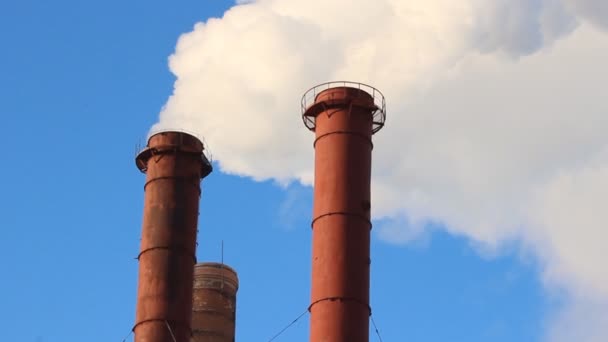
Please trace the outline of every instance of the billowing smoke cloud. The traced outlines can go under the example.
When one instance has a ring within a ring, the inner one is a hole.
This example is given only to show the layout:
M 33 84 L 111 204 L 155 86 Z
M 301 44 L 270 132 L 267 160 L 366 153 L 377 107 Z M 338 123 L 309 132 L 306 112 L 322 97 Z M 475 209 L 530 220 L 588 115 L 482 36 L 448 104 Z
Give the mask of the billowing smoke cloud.
M 506 241 L 519 241 L 543 263 L 546 287 L 564 289 L 570 296 L 570 308 L 556 316 L 547 337 L 551 341 L 608 341 L 608 291 L 608 277 L 604 263 L 608 256 L 602 242 L 608 240 L 608 210 L 602 210 L 608 194 L 608 102 L 605 98 L 608 52 L 608 3 L 602 0 L 387 0 L 369 1 L 263 0 L 233 7 L 222 18 L 196 24 L 193 31 L 181 36 L 169 66 L 177 78 L 174 91 L 153 130 L 178 128 L 197 133 L 205 139 L 224 172 L 260 179 L 312 183 L 312 135 L 300 122 L 299 98 L 307 88 L 325 81 L 347 79 L 372 84 L 384 92 L 389 107 L 387 126 L 374 137 L 373 211 L 376 218 L 393 218 L 393 222 L 375 229 L 382 238 L 397 243 L 415 238 L 429 222 L 439 223 L 455 234 L 465 235 L 484 248 L 497 249 Z M 595 312 L 594 320 L 579 319 L 580 312 Z

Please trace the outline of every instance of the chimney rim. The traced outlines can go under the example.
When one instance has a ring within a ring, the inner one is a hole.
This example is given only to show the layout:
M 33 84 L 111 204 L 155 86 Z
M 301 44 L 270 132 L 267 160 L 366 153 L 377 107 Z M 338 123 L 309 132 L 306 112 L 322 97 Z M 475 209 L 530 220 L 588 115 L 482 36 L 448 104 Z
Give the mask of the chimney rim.
M 225 281 L 230 282 L 231 277 L 236 291 L 240 285 L 240 280 L 238 274 L 235 269 L 223 263 L 217 262 L 201 262 L 194 265 L 194 279 L 209 278 L 217 278 L 221 273 L 216 272 L 220 270 L 225 270 L 226 274 L 224 275 Z M 213 269 L 215 272 L 208 272 Z
M 218 262 L 200 262 L 195 264 L 195 269 L 198 268 L 221 268 L 226 269 L 234 273 L 235 274 L 237 274 L 236 270 L 230 266 L 224 263 Z
M 206 149 L 203 140 L 196 135 L 185 130 L 165 129 L 161 130 L 151 131 L 148 136 L 146 146 L 137 153 L 135 159 L 135 163 L 140 172 L 145 173 L 147 172 L 147 162 L 155 152 L 159 146 L 155 146 L 151 147 L 150 144 L 151 140 L 156 136 L 163 134 L 170 133 L 183 135 L 195 141 L 197 145 L 197 149 L 200 148 L 201 164 L 201 174 L 200 178 L 203 179 L 213 171 L 213 160 L 204 153 Z M 190 151 L 187 153 L 200 153 L 197 151 Z M 182 146 L 188 146 L 186 145 L 181 145 Z M 167 146 L 164 146 L 165 149 Z M 175 147 L 180 145 L 176 145 Z

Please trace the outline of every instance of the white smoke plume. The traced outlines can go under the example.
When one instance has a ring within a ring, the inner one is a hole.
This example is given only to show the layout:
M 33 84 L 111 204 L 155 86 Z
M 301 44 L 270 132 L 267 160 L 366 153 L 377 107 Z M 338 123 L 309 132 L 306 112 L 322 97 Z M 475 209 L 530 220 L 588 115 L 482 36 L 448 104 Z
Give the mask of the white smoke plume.
M 606 91 L 608 76 L 608 33 L 608 2 L 601 0 L 382 0 L 374 1 L 262 0 L 235 6 L 220 19 L 210 19 L 180 37 L 169 67 L 176 77 L 175 88 L 153 130 L 183 128 L 204 137 L 222 171 L 264 180 L 312 182 L 312 134 L 301 124 L 299 100 L 304 90 L 321 82 L 344 79 L 371 84 L 386 94 L 388 109 L 387 126 L 374 137 L 373 212 L 376 218 L 395 218 L 393 223 L 375 230 L 384 238 L 397 244 L 423 232 L 426 222 L 439 222 L 454 234 L 465 235 L 484 248 L 497 249 L 507 241 L 519 241 L 543 263 L 546 288 L 564 290 L 570 295 L 571 305 L 557 316 L 547 334 L 547 341 L 608 341 L 608 273 L 604 264 L 608 254 L 602 243 L 608 240 L 608 211 L 602 208 L 608 197 L 608 105 Z M 580 319 L 587 312 L 597 319 Z

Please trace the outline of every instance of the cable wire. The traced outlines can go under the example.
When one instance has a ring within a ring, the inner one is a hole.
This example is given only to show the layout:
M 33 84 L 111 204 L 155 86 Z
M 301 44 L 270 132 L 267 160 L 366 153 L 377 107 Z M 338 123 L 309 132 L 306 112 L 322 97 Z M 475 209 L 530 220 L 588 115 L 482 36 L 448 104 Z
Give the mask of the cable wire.
M 175 337 L 169 324 L 166 319 L 165 322 L 165 323 L 170 334 L 173 340 L 173 342 L 177 342 Z
M 121 342 L 126 342 L 129 337 L 133 334 L 133 330 L 131 330 L 128 335 L 123 338 Z
M 383 342 L 382 337 L 381 339 L 380 333 L 374 320 L 373 316 L 370 316 L 373 326 L 380 342 Z
M 293 325 L 301 318 L 307 313 L 308 313 L 308 308 L 295 319 L 281 330 L 271 338 L 267 341 L 270 342 L 276 339 L 277 338 L 284 332 Z

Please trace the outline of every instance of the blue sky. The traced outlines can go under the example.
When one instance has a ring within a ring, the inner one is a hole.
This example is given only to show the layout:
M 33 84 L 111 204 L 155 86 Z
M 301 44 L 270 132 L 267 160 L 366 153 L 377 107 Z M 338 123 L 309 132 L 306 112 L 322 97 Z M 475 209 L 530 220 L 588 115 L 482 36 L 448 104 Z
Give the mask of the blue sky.
M 3 276 L 0 285 L 0 341 L 64 342 L 77 341 L 120 342 L 129 332 L 134 319 L 138 253 L 142 211 L 144 177 L 134 166 L 135 146 L 140 144 L 172 91 L 174 79 L 167 66 L 167 57 L 173 52 L 179 35 L 192 29 L 193 23 L 221 14 L 233 4 L 227 1 L 182 1 L 178 7 L 156 1 L 55 2 L 26 0 L 0 4 L 1 124 L 0 144 L 4 147 L 0 177 L 0 272 Z M 372 308 L 384 341 L 540 341 L 551 312 L 560 304 L 544 292 L 535 258 L 522 257 L 517 243 L 493 258 L 480 256 L 468 240 L 433 228 L 425 240 L 397 246 L 380 240 L 375 232 L 372 244 Z M 311 188 L 293 184 L 285 189 L 270 181 L 262 182 L 223 174 L 217 170 L 203 182 L 198 257 L 201 261 L 219 261 L 221 240 L 225 245 L 224 261 L 238 270 L 241 286 L 238 294 L 237 339 L 241 341 L 265 341 L 307 308 L 309 293 Z M 307 341 L 308 322 L 306 316 L 275 341 Z M 296 111 L 292 120 L 301 120 Z M 295 109 L 300 99 L 293 99 Z

